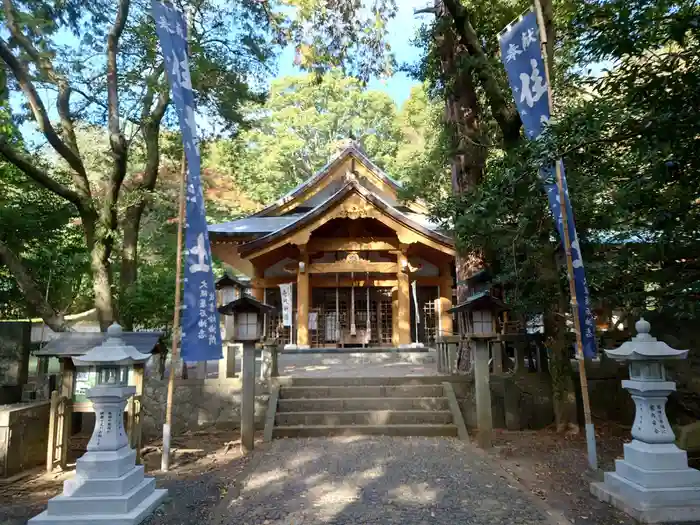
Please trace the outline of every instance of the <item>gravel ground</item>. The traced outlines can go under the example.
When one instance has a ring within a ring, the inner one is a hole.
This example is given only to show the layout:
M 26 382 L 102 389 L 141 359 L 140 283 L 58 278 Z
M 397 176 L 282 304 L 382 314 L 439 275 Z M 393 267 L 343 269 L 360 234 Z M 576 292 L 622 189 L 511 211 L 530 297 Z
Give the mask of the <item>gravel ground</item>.
M 614 459 L 623 456 L 623 443 L 630 441 L 629 428 L 611 423 L 596 422 L 596 434 L 598 459 L 600 470 L 594 475 L 588 471 L 585 434 L 565 435 L 555 432 L 552 428 L 536 431 L 511 432 L 501 430 L 495 431 L 493 455 L 502 468 L 516 479 L 534 495 L 540 498 L 552 509 L 564 515 L 572 525 L 637 525 L 636 521 L 622 512 L 607 504 L 599 501 L 590 494 L 589 483 L 594 480 L 602 480 L 602 472 L 614 470 Z M 700 525 L 700 522 L 687 522 L 683 525 Z M 682 525 L 671 523 L 667 525 Z
M 240 496 L 227 498 L 210 515 L 210 525 L 243 523 L 247 525 L 396 524 L 470 524 L 479 525 L 555 523 L 529 493 L 525 492 L 500 469 L 468 445 L 453 439 L 437 438 L 338 437 L 327 439 L 298 439 L 278 440 L 258 452 L 257 463 L 246 481 Z
M 156 476 L 157 488 L 167 488 L 169 492 L 166 502 L 144 525 L 176 525 L 205 524 L 209 517 L 209 512 L 237 490 L 238 484 L 254 456 L 241 456 L 237 432 L 229 431 L 223 432 L 209 431 L 174 437 L 174 454 L 170 472 L 153 471 L 160 466 L 160 452 L 149 453 L 145 459 L 148 476 Z M 48 499 L 60 493 L 63 487 L 63 481 L 75 473 L 71 471 L 66 473 L 57 472 L 53 474 L 38 473 L 11 484 L 0 484 L 0 525 L 24 525 L 28 519 L 44 510 Z M 262 433 L 255 438 L 257 443 L 262 444 Z

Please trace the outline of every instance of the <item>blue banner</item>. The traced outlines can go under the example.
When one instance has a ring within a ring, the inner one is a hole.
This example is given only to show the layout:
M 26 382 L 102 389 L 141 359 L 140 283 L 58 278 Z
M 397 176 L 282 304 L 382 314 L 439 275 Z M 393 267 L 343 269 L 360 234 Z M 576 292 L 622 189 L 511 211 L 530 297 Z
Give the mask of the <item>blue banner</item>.
M 222 359 L 221 334 L 216 299 L 211 253 L 200 174 L 200 157 L 197 142 L 197 131 L 194 109 L 194 98 L 188 61 L 187 28 L 184 16 L 171 5 L 152 1 L 152 12 L 165 63 L 166 72 L 172 91 L 174 105 L 178 115 L 188 167 L 188 175 L 186 187 L 185 257 L 184 268 L 184 295 L 181 328 L 181 354 L 184 362 L 192 362 Z
M 534 12 L 528 12 L 517 21 L 506 28 L 500 35 L 501 58 L 504 65 L 525 132 L 528 138 L 535 140 L 539 137 L 550 117 L 549 103 L 544 60 L 542 56 L 537 18 Z M 590 305 L 590 298 L 577 234 L 566 182 L 563 162 L 559 160 L 564 194 L 564 208 L 566 215 L 573 265 L 573 269 L 584 356 L 593 357 L 596 353 L 595 324 Z M 542 169 L 540 175 L 548 197 L 549 207 L 554 218 L 563 245 L 564 241 L 561 201 L 554 166 Z

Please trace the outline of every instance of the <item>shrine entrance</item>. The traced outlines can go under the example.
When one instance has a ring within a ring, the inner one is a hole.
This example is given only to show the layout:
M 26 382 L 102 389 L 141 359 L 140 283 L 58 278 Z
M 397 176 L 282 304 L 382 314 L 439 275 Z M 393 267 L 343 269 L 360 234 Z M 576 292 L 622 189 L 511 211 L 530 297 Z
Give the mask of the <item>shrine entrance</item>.
M 387 287 L 340 287 L 336 288 L 315 288 L 312 293 L 312 305 L 309 316 L 310 345 L 317 348 L 330 346 L 345 347 L 391 346 L 393 330 L 392 303 L 392 289 Z
M 210 227 L 213 252 L 228 264 L 251 277 L 252 293 L 255 298 L 278 309 L 264 324 L 266 331 L 262 336 L 276 339 L 289 350 L 316 348 L 411 348 L 432 343 L 437 335 L 452 334 L 451 308 L 454 277 L 454 241 L 427 217 L 427 207 L 419 201 L 406 202 L 401 199 L 398 185 L 351 145 L 323 170 L 289 194 L 251 217 Z

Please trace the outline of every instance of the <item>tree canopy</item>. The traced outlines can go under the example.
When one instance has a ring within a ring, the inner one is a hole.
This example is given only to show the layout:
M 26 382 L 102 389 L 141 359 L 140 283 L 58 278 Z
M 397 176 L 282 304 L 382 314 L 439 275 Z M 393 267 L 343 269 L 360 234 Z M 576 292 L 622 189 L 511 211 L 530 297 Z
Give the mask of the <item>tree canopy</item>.
M 328 161 L 340 142 L 350 137 L 360 141 L 370 157 L 380 166 L 385 167 L 392 162 L 402 138 L 402 131 L 398 123 L 396 105 L 386 93 L 364 89 L 359 80 L 344 76 L 337 70 L 318 78 L 313 74 L 285 77 L 273 82 L 264 105 L 249 105 L 246 109 L 250 128 L 225 144 L 226 162 L 239 186 L 249 188 L 249 195 L 261 203 L 269 202 L 308 178 Z

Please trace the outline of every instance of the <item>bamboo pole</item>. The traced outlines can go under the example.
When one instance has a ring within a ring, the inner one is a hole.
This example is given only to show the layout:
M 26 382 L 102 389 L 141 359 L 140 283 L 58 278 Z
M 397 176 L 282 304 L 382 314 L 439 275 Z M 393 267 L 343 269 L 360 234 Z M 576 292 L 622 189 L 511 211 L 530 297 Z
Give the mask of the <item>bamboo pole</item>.
M 187 174 L 187 160 L 183 149 L 181 165 L 181 173 L 178 218 L 176 269 L 176 283 L 172 338 L 170 371 L 167 390 L 165 423 L 163 427 L 163 446 L 161 462 L 161 471 L 168 472 L 170 463 L 170 449 L 172 422 L 172 414 L 176 368 L 178 360 L 178 343 L 180 339 L 180 316 L 182 261 L 182 248 L 185 212 L 185 193 Z
M 576 356 L 578 363 L 587 442 L 588 460 L 591 470 L 597 470 L 597 459 L 595 433 L 591 413 L 587 378 L 583 350 L 581 330 L 574 278 L 573 263 L 571 252 L 571 242 L 569 234 L 566 204 L 561 167 L 561 161 L 556 161 L 555 166 L 556 179 L 560 199 L 562 222 L 563 239 L 567 264 L 567 273 L 571 298 L 571 304 L 576 340 Z M 550 76 L 549 63 L 550 58 L 547 49 L 547 37 L 542 8 L 540 0 L 534 0 L 535 8 L 539 30 L 541 47 L 543 57 L 546 80 L 548 88 L 547 92 L 550 115 L 553 115 L 553 104 L 552 85 Z

